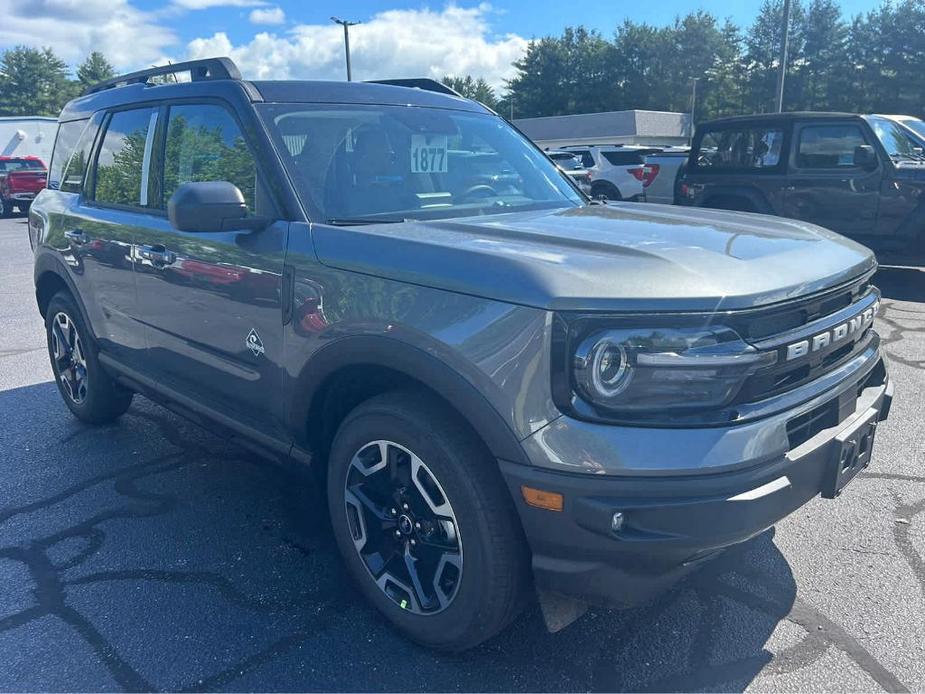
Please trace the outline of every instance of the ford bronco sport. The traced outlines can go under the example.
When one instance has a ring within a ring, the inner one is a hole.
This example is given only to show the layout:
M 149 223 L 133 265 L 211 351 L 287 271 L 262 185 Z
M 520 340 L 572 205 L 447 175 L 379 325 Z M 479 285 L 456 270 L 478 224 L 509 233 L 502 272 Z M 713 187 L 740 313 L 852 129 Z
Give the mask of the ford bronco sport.
M 45 320 L 51 364 L 63 400 L 77 418 L 94 425 L 119 418 L 137 392 L 272 456 L 309 464 L 325 482 L 333 530 L 348 572 L 371 603 L 410 637 L 434 647 L 460 650 L 490 638 L 510 622 L 536 586 L 543 597 L 626 606 L 644 600 L 731 545 L 748 540 L 820 494 L 831 499 L 869 462 L 876 425 L 888 415 L 892 391 L 874 330 L 879 294 L 870 282 L 877 263 L 866 248 L 811 224 L 737 213 L 590 201 L 553 163 L 497 115 L 429 80 L 389 84 L 242 80 L 230 60 L 214 59 L 133 73 L 93 87 L 63 110 L 46 189 L 34 200 L 29 220 L 38 307 Z M 152 84 L 152 77 L 188 70 L 191 82 Z

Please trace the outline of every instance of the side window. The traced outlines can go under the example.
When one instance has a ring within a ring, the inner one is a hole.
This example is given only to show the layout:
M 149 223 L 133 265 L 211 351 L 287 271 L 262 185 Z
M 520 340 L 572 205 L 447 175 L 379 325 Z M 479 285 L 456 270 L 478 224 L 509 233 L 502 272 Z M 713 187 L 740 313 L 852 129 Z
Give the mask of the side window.
M 781 154 L 784 134 L 781 128 L 755 126 L 740 128 L 726 128 L 705 133 L 700 142 L 696 160 L 698 168 L 717 170 L 763 169 L 777 166 L 781 161 Z
M 97 156 L 95 174 L 95 201 L 104 203 L 140 207 L 147 206 L 147 178 L 145 168 L 150 150 L 146 145 L 154 111 L 149 108 L 112 113 Z
M 48 188 L 55 190 L 60 188 L 64 175 L 64 170 L 72 155 L 83 131 L 88 123 L 88 119 L 60 123 L 58 130 L 48 174 Z
M 582 164 L 585 168 L 590 168 L 594 166 L 594 161 L 590 151 L 584 150 L 580 151 L 576 151 L 575 154 L 580 157 Z
M 95 137 L 99 128 L 99 118 L 95 117 L 84 129 L 78 141 L 74 151 L 65 168 L 60 185 L 60 190 L 67 192 L 77 193 L 81 192 L 83 180 L 88 166 Z
M 848 168 L 854 167 L 854 153 L 856 147 L 867 144 L 859 126 L 846 124 L 844 125 L 824 125 L 803 127 L 800 131 L 796 160 L 797 167 L 802 168 L 825 169 Z
M 204 181 L 229 181 L 240 189 L 250 212 L 255 213 L 256 181 L 257 177 L 255 161 L 236 122 L 226 109 L 217 105 L 179 105 L 170 107 L 164 157 L 163 206 L 182 183 Z

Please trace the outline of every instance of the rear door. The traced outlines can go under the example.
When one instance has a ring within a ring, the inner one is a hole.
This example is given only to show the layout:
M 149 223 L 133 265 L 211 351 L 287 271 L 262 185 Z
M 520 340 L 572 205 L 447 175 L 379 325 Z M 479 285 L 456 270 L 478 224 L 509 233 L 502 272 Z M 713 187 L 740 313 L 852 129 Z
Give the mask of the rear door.
M 874 232 L 877 220 L 880 186 L 883 175 L 883 166 L 880 162 L 875 170 L 866 170 L 854 164 L 855 148 L 864 145 L 875 145 L 858 122 L 847 121 L 807 121 L 797 124 L 795 128 L 785 200 L 785 216 L 808 221 L 849 236 L 868 235 Z
M 282 346 L 281 280 L 288 223 L 279 221 L 260 231 L 182 232 L 172 227 L 164 214 L 145 236 L 136 268 L 141 313 L 147 327 L 148 351 L 146 369 L 161 383 L 226 416 L 264 432 L 280 433 L 279 416 L 282 405 L 279 368 Z M 179 185 L 189 181 L 231 181 L 242 191 L 250 212 L 273 219 L 279 217 L 262 181 L 252 144 L 247 141 L 235 113 L 225 103 L 180 103 L 168 104 L 161 112 L 163 123 L 155 153 L 158 168 L 157 203 L 162 212 Z

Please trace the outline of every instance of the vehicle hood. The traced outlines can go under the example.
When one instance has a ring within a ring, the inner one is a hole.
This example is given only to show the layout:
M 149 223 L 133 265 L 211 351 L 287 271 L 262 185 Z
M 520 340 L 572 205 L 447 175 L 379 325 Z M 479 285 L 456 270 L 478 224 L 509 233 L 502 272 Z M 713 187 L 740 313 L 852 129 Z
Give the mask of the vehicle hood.
M 500 214 L 449 220 L 343 227 L 314 225 L 311 231 L 319 261 L 331 267 L 528 306 L 552 310 L 652 310 L 701 311 L 741 309 L 789 300 L 846 282 L 876 267 L 874 255 L 866 248 L 832 232 L 810 224 L 763 215 L 646 204 L 618 203 L 547 211 Z

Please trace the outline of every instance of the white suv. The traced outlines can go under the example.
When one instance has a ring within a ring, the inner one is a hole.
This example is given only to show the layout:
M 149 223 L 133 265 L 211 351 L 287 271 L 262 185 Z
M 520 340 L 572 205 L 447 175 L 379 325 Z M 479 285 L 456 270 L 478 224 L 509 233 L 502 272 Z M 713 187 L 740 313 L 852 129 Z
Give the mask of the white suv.
M 658 149 L 628 145 L 570 145 L 560 149 L 572 152 L 581 157 L 583 165 L 591 174 L 591 196 L 597 198 L 602 197 L 612 200 L 645 201 L 645 189 L 652 178 L 652 169 L 645 165 L 645 156 Z

